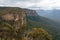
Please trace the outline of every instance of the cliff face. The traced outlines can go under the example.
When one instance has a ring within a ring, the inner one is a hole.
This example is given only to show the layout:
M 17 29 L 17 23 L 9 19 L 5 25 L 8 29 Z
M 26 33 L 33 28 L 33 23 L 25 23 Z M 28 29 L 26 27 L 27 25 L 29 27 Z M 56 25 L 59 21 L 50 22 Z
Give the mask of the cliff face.
M 25 28 L 25 25 L 26 25 L 26 14 L 25 14 L 24 10 L 21 9 L 21 8 L 17 8 L 16 7 L 14 8 L 14 7 L 0 7 L 0 38 L 1 38 L 1 40 L 2 40 L 2 38 L 4 38 L 4 40 L 13 40 L 13 37 L 15 40 L 16 38 L 14 38 L 14 37 L 16 37 L 15 34 L 17 34 L 17 37 L 19 36 L 20 38 L 19 39 L 21 39 L 21 36 L 23 34 L 24 30 L 23 28 Z M 16 33 L 14 34 L 14 33 Z M 3 37 L 1 38 L 1 37 Z M 17 40 L 18 40 L 18 39 Z
M 27 9 L 16 8 L 12 7 L 0 7 L 0 11 L 1 9 L 0 14 L 0 20 L 7 21 L 12 21 L 16 22 L 15 25 L 16 26 L 17 25 L 18 27 L 18 24 L 21 25 L 27 24 L 26 23 L 26 16 L 37 16 L 37 15 L 36 11 Z M 18 21 L 19 21 L 20 22 L 18 22 Z
M 25 10 L 25 11 L 28 17 L 29 16 L 37 16 L 37 14 L 35 10 Z
M 24 10 L 18 8 L 14 8 L 8 7 L 10 8 L 0 8 L 1 12 L 0 10 L 0 23 L 5 24 L 3 23 L 5 23 L 11 26 L 11 28 L 14 26 L 16 30 L 20 29 L 22 25 L 23 26 L 26 25 L 26 15 L 24 11 Z M 6 29 L 2 29 L 5 27 L 1 26 L 0 27 L 3 31 L 4 30 Z M 0 25 L 1 25 L 2 24 L 0 24 Z
M 60 30 L 57 25 L 55 25 L 55 22 L 52 21 L 52 20 L 49 20 L 49 19 L 40 16 L 38 16 L 38 14 L 36 13 L 36 11 L 33 10 L 29 10 L 29 9 L 22 9 L 22 8 L 17 8 L 17 7 L 0 7 L 0 38 L 2 36 L 3 38 L 6 36 L 8 38 L 8 37 L 12 37 L 12 35 L 11 35 L 11 29 L 8 28 L 13 28 L 14 32 L 18 30 L 18 32 L 17 33 L 19 32 L 18 36 L 19 36 L 19 34 L 20 34 L 20 37 L 24 30 L 23 29 L 25 27 L 26 24 L 28 25 L 26 27 L 27 27 L 27 29 L 30 29 L 35 27 L 38 27 L 38 28 L 40 27 L 46 29 L 49 33 L 52 34 L 53 36 L 56 36 L 60 31 L 59 31 Z M 13 39 L 10 38 L 11 40 Z M 20 29 L 19 31 L 18 29 Z M 8 35 L 11 35 L 11 36 Z M 6 28 L 6 27 L 8 27 Z M 2 33 L 4 33 L 2 34 Z M 3 35 L 3 34 L 5 34 Z M 23 27 L 23 28 L 22 27 Z M 51 29 L 52 29 L 52 30 Z M 6 30 L 6 31 L 5 30 Z M 8 31 L 7 30 L 8 30 Z M 10 30 L 10 31 L 9 31 Z M 13 33 L 13 32 L 12 32 Z M 21 34 L 20 33 L 21 33 Z M 14 36 L 13 36 L 14 37 Z

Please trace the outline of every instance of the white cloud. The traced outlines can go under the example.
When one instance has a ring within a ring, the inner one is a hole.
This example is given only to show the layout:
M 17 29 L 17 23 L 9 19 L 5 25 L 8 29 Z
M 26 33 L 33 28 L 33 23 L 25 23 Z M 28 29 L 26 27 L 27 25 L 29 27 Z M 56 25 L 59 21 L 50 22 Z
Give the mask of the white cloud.
M 60 0 L 0 0 L 0 6 L 11 6 L 15 7 L 13 6 L 18 7 L 26 8 L 35 9 L 60 9 Z
M 39 2 L 38 1 L 35 5 L 34 4 L 35 8 L 42 9 L 57 9 L 55 8 L 59 9 L 60 7 L 60 0 L 44 0 Z M 31 9 L 33 7 L 32 5 Z

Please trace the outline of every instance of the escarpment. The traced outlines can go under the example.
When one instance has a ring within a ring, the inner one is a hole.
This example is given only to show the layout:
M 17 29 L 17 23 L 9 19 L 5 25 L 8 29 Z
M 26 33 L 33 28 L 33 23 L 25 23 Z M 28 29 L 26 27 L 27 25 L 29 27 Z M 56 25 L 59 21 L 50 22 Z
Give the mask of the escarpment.
M 26 23 L 26 18 L 25 20 L 26 16 L 26 15 L 24 11 L 20 9 L 18 11 L 18 8 L 12 8 L 8 7 L 10 8 L 3 9 L 0 15 L 0 20 L 5 21 L 14 21 L 15 22 L 20 21 L 17 23 L 20 23 L 22 25 Z
M 16 22 L 17 21 L 21 21 L 19 22 L 21 25 L 26 24 L 26 16 L 37 16 L 37 15 L 36 11 L 32 10 L 19 8 L 15 7 L 16 8 L 12 7 L 0 7 L 0 11 L 1 9 L 0 14 L 0 20 L 8 21 L 12 21 Z M 2 8 L 3 8 L 3 9 L 2 10 Z
M 19 8 L 15 7 L 0 7 L 0 23 L 3 24 L 5 23 L 6 24 L 10 25 L 12 29 L 14 27 L 16 30 L 21 29 L 22 29 L 22 26 L 26 26 L 27 24 L 27 18 L 25 17 L 30 16 L 37 16 L 37 15 L 36 11 L 32 10 Z M 1 31 L 3 28 L 3 26 L 0 27 L 2 28 Z M 4 28 L 4 30 L 5 30 L 5 29 Z
M 44 17 L 38 15 L 35 10 L 26 9 L 22 8 L 14 7 L 0 7 L 0 39 L 3 40 L 22 40 L 22 35 L 23 37 L 28 35 L 24 35 L 26 34 L 25 31 L 29 31 L 33 28 L 43 28 L 48 32 L 54 36 L 53 38 L 57 38 L 55 37 L 60 31 L 59 32 L 60 29 L 57 27 L 60 27 L 56 25 L 56 23 L 51 20 Z
M 24 9 L 26 10 L 24 10 L 27 16 L 38 16 L 37 12 L 34 10 Z

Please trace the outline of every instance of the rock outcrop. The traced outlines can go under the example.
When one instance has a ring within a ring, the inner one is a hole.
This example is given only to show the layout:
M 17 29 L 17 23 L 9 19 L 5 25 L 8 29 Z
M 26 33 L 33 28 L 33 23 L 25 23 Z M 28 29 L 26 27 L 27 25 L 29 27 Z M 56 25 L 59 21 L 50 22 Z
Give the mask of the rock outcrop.
M 13 40 L 14 39 L 15 40 L 15 36 L 16 37 L 18 37 L 18 39 L 16 38 L 18 40 L 21 40 L 21 35 L 23 35 L 23 32 L 26 30 L 24 30 L 26 26 L 27 22 L 27 18 L 25 17 L 30 16 L 37 16 L 37 13 L 33 10 L 25 9 L 14 7 L 0 7 L 0 36 L 1 40 L 3 39 L 1 38 L 6 38 L 3 40 Z M 14 35 L 17 34 L 16 36 Z
M 16 8 L 12 7 L 4 7 L 2 11 L 1 12 L 0 16 L 0 20 L 11 21 L 16 21 L 20 20 L 22 25 L 26 23 L 26 16 L 37 16 L 37 15 L 36 11 L 27 9 L 18 8 L 14 7 Z M 1 7 L 0 6 L 0 8 L 1 8 Z

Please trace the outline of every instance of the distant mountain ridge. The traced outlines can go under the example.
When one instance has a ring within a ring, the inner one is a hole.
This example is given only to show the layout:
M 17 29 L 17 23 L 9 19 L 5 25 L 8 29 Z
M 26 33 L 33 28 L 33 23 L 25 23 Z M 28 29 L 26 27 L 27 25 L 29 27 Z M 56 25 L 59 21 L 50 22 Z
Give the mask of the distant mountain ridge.
M 60 21 L 60 9 L 55 9 L 53 10 L 38 10 L 37 13 L 42 16 L 45 17 L 49 18 L 56 21 Z

